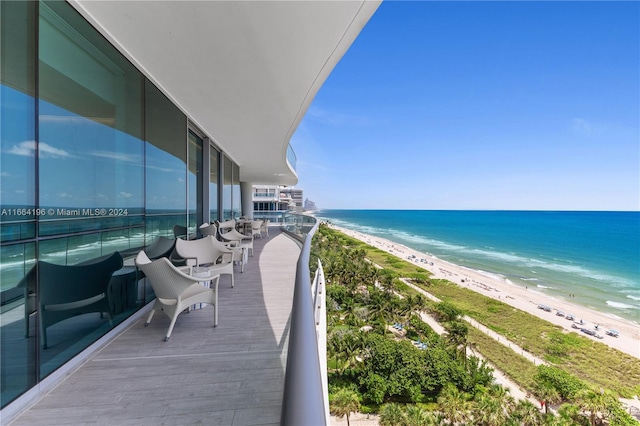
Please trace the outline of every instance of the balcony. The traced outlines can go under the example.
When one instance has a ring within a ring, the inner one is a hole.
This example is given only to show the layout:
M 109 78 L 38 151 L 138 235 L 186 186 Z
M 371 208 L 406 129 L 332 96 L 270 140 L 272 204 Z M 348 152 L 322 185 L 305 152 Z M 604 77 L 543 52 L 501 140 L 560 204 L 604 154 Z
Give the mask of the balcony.
M 280 424 L 292 309 L 297 262 L 301 252 L 299 243 L 273 226 L 270 230 L 271 238 L 255 239 L 255 252 L 242 274 L 237 270 L 235 288 L 231 288 L 229 277 L 221 277 L 219 291 L 219 326 L 213 329 L 211 307 L 181 315 L 168 342 L 162 341 L 169 321 L 166 316 L 157 315 L 146 329 L 142 317 L 107 344 L 61 383 L 15 419 L 12 425 L 78 424 L 83 423 L 112 424 L 206 424 L 225 425 Z

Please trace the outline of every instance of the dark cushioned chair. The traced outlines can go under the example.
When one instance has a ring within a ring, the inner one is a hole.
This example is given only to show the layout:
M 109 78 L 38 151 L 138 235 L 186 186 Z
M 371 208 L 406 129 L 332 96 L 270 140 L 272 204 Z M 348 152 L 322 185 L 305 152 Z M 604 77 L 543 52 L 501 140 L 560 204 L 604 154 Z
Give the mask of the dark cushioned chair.
M 119 252 L 114 252 L 113 254 L 76 265 L 64 266 L 41 261 L 37 263 L 39 279 L 39 314 L 43 348 L 47 348 L 47 328 L 59 322 L 77 315 L 96 312 L 101 314 L 106 313 L 111 321 L 108 286 L 113 273 L 123 267 L 123 260 Z M 35 287 L 35 274 L 30 273 L 25 276 L 26 281 L 27 294 L 31 293 Z M 30 312 L 29 303 L 25 303 L 27 317 Z

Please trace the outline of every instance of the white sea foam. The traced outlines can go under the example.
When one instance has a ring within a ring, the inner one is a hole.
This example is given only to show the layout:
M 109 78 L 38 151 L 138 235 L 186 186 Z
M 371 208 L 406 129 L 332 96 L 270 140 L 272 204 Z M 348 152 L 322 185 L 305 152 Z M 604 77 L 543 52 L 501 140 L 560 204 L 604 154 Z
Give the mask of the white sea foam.
M 544 289 L 552 289 L 554 288 L 550 286 L 540 285 L 542 284 L 537 284 L 536 287 Z
M 612 307 L 620 309 L 640 309 L 640 306 L 636 305 L 632 305 L 624 303 L 616 302 L 606 300 L 606 304 Z
M 521 278 L 522 281 L 539 281 L 539 279 L 537 278 Z
M 463 250 L 475 256 L 496 260 L 518 266 L 530 268 L 537 268 L 576 276 L 575 275 L 594 280 L 604 282 L 613 287 L 620 288 L 633 288 L 638 286 L 633 280 L 604 273 L 600 273 L 578 265 L 561 263 L 561 260 L 557 260 L 558 263 L 554 262 L 548 262 L 543 260 L 525 257 L 512 253 L 505 253 L 501 252 L 476 249 Z
M 474 270 L 481 275 L 486 276 L 486 277 L 498 280 L 501 280 L 505 278 L 504 275 L 499 274 L 486 271 L 477 269 L 478 270 Z
M 439 249 L 450 251 L 466 251 L 468 247 L 449 243 L 446 243 L 438 240 L 427 238 L 421 236 L 400 231 L 394 231 L 393 231 L 398 238 L 410 243 L 430 246 L 435 247 Z
M 620 288 L 633 288 L 638 286 L 632 280 L 621 277 L 594 271 L 578 265 L 567 263 L 560 259 L 555 258 L 551 261 L 547 261 L 523 256 L 513 253 L 508 253 L 492 250 L 471 248 L 466 246 L 453 244 L 391 228 L 387 231 L 393 235 L 394 239 L 413 246 L 418 245 L 432 247 L 447 252 L 455 252 L 472 256 L 478 258 L 483 258 L 523 267 L 529 268 L 533 274 L 538 273 L 531 268 L 542 269 L 590 279 L 597 281 L 604 282 L 613 287 Z M 358 226 L 360 232 L 380 235 L 379 229 L 363 226 Z M 387 239 L 389 235 L 382 234 Z M 463 263 L 465 259 L 460 259 Z
M 640 301 L 640 296 L 628 295 L 626 297 L 631 299 L 633 300 Z

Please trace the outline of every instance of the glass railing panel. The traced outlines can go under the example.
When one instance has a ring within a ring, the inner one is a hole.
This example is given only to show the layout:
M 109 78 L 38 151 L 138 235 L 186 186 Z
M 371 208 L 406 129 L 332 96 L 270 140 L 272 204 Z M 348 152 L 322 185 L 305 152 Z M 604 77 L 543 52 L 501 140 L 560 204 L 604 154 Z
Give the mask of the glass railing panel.
M 302 241 L 317 223 L 317 219 L 311 216 L 301 214 L 288 212 L 283 214 L 283 220 L 282 225 L 284 230 Z
M 309 260 L 313 235 L 317 229 L 317 220 L 310 216 L 295 214 L 289 214 L 282 229 L 303 241 L 301 252 L 297 265 L 294 298 L 291 315 L 291 326 L 289 336 L 283 403 L 281 415 L 281 425 L 288 426 L 308 424 L 326 424 L 326 390 L 323 384 L 323 377 L 319 351 L 315 316 L 314 297 L 312 293 Z
M 283 224 L 285 221 L 285 213 L 281 212 L 271 211 L 254 211 L 253 215 L 254 219 L 259 220 L 268 220 L 272 224 Z
M 291 145 L 288 145 L 287 150 L 286 157 L 287 161 L 292 169 L 295 171 L 297 170 L 297 157 Z

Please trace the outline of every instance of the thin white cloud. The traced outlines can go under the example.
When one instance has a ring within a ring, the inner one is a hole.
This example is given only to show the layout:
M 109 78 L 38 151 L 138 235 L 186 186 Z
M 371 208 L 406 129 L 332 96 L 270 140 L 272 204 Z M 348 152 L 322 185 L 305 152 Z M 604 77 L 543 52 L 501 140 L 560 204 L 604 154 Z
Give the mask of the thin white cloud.
M 138 155 L 107 151 L 92 151 L 87 154 L 94 156 L 102 158 L 131 163 L 140 163 L 140 158 Z
M 184 182 L 186 181 L 182 178 L 178 178 L 178 181 L 180 182 Z
M 586 120 L 581 118 L 574 118 L 573 121 L 573 131 L 581 135 L 588 136 L 592 135 L 592 127 L 590 123 Z
M 132 197 L 133 195 L 133 194 L 126 192 L 120 192 L 120 196 L 127 199 Z
M 370 125 L 372 121 L 368 117 L 341 113 L 336 112 L 323 109 L 316 106 L 311 106 L 307 111 L 306 115 L 314 119 L 323 123 L 335 126 L 363 126 Z
M 306 161 L 299 161 L 301 160 L 297 161 L 297 166 L 298 168 L 305 167 L 323 171 L 331 172 L 335 171 L 335 170 L 325 166 L 321 164 L 305 162 Z
M 35 141 L 25 141 L 13 146 L 9 149 L 8 153 L 21 156 L 34 156 L 35 150 Z
M 61 193 L 59 193 L 57 194 L 58 198 L 73 198 L 73 196 L 72 195 L 65 192 Z
M 40 158 L 71 158 L 72 156 L 64 150 L 53 147 L 41 141 L 38 146 Z M 23 141 L 18 144 L 13 146 L 9 149 L 8 153 L 21 156 L 28 156 L 32 157 L 35 155 L 36 145 L 36 141 Z
M 11 175 L 7 172 L 1 172 L 0 175 L 2 177 L 10 177 Z
M 167 172 L 175 172 L 184 173 L 184 170 L 179 170 L 175 169 L 167 168 L 157 166 L 149 165 L 144 166 L 149 169 L 157 170 Z

